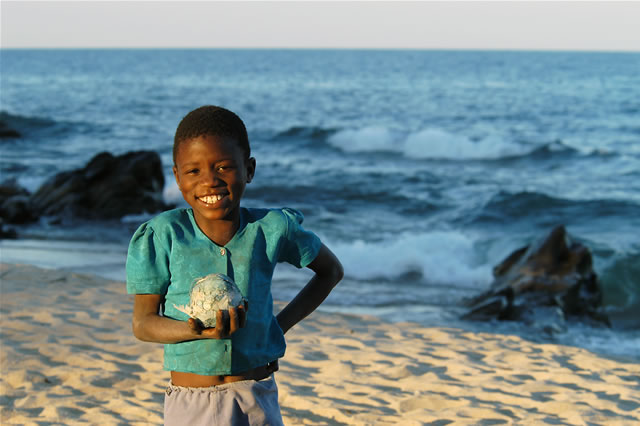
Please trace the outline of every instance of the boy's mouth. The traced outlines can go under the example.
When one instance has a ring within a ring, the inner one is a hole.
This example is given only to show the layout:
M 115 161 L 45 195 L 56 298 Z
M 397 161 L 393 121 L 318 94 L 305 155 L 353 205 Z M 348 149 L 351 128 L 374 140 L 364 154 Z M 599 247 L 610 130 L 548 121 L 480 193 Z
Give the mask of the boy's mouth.
M 218 202 L 223 199 L 226 196 L 222 194 L 217 194 L 219 195 L 210 195 L 198 197 L 198 199 L 202 201 L 207 204 L 214 204 Z

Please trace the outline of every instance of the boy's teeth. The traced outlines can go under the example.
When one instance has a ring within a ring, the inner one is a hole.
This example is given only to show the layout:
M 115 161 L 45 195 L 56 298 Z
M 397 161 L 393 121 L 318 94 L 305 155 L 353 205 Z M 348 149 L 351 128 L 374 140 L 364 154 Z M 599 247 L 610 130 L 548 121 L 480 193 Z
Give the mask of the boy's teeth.
M 223 195 L 211 195 L 213 196 L 208 196 L 200 197 L 201 200 L 208 204 L 212 204 L 218 201 L 220 201 L 223 197 Z

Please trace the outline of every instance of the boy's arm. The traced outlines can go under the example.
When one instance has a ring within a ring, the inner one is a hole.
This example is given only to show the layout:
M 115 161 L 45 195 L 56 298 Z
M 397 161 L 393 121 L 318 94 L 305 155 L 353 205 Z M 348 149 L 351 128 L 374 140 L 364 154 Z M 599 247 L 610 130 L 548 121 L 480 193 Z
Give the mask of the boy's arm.
M 240 306 L 236 308 L 231 308 L 227 311 L 217 311 L 216 328 L 202 328 L 192 317 L 187 321 L 180 321 L 158 315 L 160 305 L 164 296 L 153 294 L 136 294 L 134 301 L 133 318 L 132 323 L 133 333 L 139 340 L 160 343 L 176 343 L 184 341 L 200 339 L 216 339 L 227 338 L 240 328 L 244 327 L 246 320 L 246 311 L 248 306 Z
M 277 320 L 284 333 L 311 313 L 323 302 L 335 286 L 343 277 L 343 268 L 341 264 L 334 254 L 323 244 L 315 260 L 307 266 L 316 273 L 302 290 L 296 296 L 277 316 Z

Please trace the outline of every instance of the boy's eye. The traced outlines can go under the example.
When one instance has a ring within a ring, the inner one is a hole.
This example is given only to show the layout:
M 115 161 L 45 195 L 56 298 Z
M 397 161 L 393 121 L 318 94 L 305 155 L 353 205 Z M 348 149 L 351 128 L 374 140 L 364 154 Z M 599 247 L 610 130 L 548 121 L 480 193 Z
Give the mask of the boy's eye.
M 190 169 L 185 173 L 190 174 L 197 174 L 199 171 L 199 169 Z

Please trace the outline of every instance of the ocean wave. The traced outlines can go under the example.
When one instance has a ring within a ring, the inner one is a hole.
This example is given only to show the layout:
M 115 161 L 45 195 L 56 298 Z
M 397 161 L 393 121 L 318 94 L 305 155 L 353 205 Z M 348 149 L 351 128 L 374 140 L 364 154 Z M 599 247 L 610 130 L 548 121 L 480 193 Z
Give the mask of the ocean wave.
M 598 199 L 584 200 L 575 200 L 555 197 L 541 192 L 529 191 L 511 192 L 501 190 L 490 198 L 483 208 L 479 210 L 472 222 L 485 223 L 497 222 L 504 223 L 508 221 L 527 219 L 536 223 L 548 222 L 561 223 L 565 222 L 570 223 L 582 222 L 595 219 L 600 220 L 604 218 L 621 217 L 634 217 L 638 211 L 639 206 L 631 201 Z
M 575 148 L 567 144 L 560 140 L 549 142 L 537 147 L 530 152 L 529 152 L 527 156 L 532 158 L 539 159 L 549 159 L 551 158 L 558 159 L 558 157 L 563 155 L 579 153 L 578 149 Z
M 58 135 L 69 132 L 74 130 L 74 126 L 70 123 L 56 121 L 46 117 L 28 116 L 9 113 L 4 110 L 0 112 L 0 124 L 3 130 L 8 129 L 16 132 L 14 139 L 19 139 L 24 136 L 30 137 L 36 135 L 40 135 L 44 133 Z
M 553 197 L 543 193 L 526 191 L 517 192 L 499 191 L 488 201 L 478 215 L 478 220 L 490 220 L 495 219 L 502 220 L 508 218 L 527 216 L 531 214 L 538 214 L 540 210 L 549 211 L 560 208 L 564 208 L 571 205 L 569 201 Z
M 451 161 L 459 161 L 476 160 L 483 161 L 531 159 L 536 160 L 562 160 L 574 155 L 583 156 L 611 156 L 617 153 L 609 149 L 574 146 L 560 139 L 542 143 L 538 142 L 521 142 L 509 141 L 498 135 L 491 134 L 481 138 L 471 138 L 439 128 L 427 128 L 416 132 L 406 133 L 392 130 L 384 126 L 374 125 L 353 129 L 336 130 L 312 127 L 294 127 L 278 134 L 277 138 L 289 138 L 293 137 L 314 140 L 325 140 L 328 145 L 347 153 L 391 153 L 414 159 L 439 159 Z
M 610 316 L 615 326 L 619 328 L 629 328 L 640 329 L 640 317 L 638 314 L 640 307 L 640 253 L 638 250 L 628 253 L 616 253 L 607 266 L 605 266 L 600 274 L 600 279 L 603 289 L 603 302 L 607 308 L 608 315 Z
M 275 139 L 304 138 L 311 139 L 324 139 L 334 132 L 336 131 L 332 129 L 327 129 L 319 127 L 307 126 L 293 126 L 285 130 L 279 132 L 272 138 Z
M 329 144 L 346 152 L 365 152 L 388 151 L 400 151 L 399 143 L 389 129 L 382 126 L 371 126 L 353 130 L 342 130 L 330 136 L 327 140 Z
M 330 146 L 346 153 L 391 153 L 414 159 L 439 159 L 451 161 L 482 160 L 515 160 L 526 158 L 535 160 L 564 159 L 572 155 L 589 156 L 610 156 L 616 153 L 606 149 L 585 147 L 575 147 L 561 140 L 542 143 L 509 141 L 498 135 L 488 135 L 482 138 L 471 138 L 439 128 L 427 128 L 413 133 L 403 133 L 378 124 L 359 128 L 338 130 L 311 126 L 294 126 L 276 134 L 273 138 L 277 140 L 298 139 L 313 141 L 324 141 Z
M 475 140 L 437 128 L 429 128 L 405 135 L 395 133 L 383 126 L 368 126 L 357 129 L 348 129 L 339 131 L 327 137 L 327 142 L 332 146 L 346 152 L 391 152 L 411 158 L 424 159 L 469 160 L 485 160 L 526 155 L 533 151 L 531 147 L 509 142 L 495 135 L 491 135 L 481 139 Z
M 491 265 L 478 264 L 477 252 L 474 246 L 475 240 L 459 231 L 435 231 L 427 233 L 404 233 L 379 241 L 358 240 L 346 242 L 333 242 L 329 244 L 345 266 L 345 275 L 360 280 L 373 280 L 378 279 L 393 280 L 408 276 L 421 276 L 423 280 L 431 284 L 453 284 L 461 287 L 474 288 L 487 284 L 491 279 Z
M 35 117 L 12 114 L 3 110 L 0 113 L 0 124 L 3 129 L 9 129 L 17 132 L 18 136 L 33 131 L 51 127 L 56 125 L 56 121 L 42 117 Z

